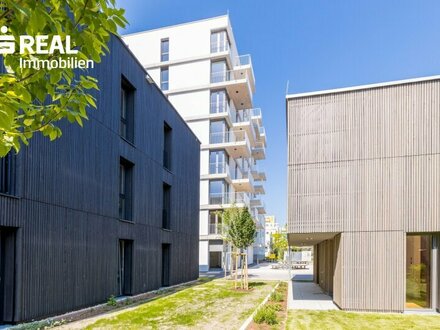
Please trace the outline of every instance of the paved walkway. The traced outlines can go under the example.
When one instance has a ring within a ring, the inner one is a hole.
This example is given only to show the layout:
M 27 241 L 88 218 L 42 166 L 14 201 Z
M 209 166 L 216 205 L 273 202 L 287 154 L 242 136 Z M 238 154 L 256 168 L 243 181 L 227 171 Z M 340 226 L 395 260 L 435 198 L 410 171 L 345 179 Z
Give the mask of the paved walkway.
M 333 302 L 331 297 L 325 294 L 318 285 L 312 282 L 304 281 L 295 281 L 295 275 L 293 280 L 289 282 L 288 309 L 298 309 L 321 310 L 337 310 L 338 308 Z

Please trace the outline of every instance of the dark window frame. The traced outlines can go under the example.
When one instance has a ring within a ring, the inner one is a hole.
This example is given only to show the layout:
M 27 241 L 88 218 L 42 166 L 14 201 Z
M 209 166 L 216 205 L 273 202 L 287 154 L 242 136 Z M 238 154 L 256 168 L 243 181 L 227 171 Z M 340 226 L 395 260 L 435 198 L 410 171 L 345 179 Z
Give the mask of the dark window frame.
M 163 184 L 163 190 L 162 211 L 162 228 L 164 229 L 171 230 L 171 190 L 172 186 L 168 184 L 164 183 Z
M 12 195 L 16 195 L 16 156 L 10 152 L 4 157 L 0 158 L 0 194 Z
M 136 88 L 123 76 L 121 76 L 120 99 L 120 124 L 119 133 L 122 138 L 130 143 L 134 143 L 134 132 L 135 100 L 135 94 Z
M 166 169 L 170 171 L 172 170 L 172 129 L 170 125 L 167 124 L 169 123 L 164 122 L 163 139 L 163 167 Z
M 121 220 L 133 222 L 133 172 L 134 164 L 127 160 L 121 157 L 120 159 L 119 168 L 119 219 Z

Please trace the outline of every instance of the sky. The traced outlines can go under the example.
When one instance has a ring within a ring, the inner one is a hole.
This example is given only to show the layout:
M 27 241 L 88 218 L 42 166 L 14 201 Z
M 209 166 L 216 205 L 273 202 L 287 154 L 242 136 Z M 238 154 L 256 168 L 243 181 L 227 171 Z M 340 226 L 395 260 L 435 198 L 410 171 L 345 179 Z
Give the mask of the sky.
M 259 166 L 266 171 L 267 181 L 265 185 L 266 193 L 263 197 L 268 215 L 275 215 L 279 223 L 286 222 L 287 180 L 287 153 L 285 107 L 285 93 L 297 93 L 321 90 L 440 74 L 440 0 L 278 0 L 274 1 L 250 0 L 117 0 L 118 6 L 126 9 L 126 17 L 131 24 L 121 34 L 130 33 L 207 18 L 229 13 L 237 46 L 240 54 L 251 54 L 256 82 L 256 92 L 253 105 L 262 109 L 267 139 L 266 160 Z

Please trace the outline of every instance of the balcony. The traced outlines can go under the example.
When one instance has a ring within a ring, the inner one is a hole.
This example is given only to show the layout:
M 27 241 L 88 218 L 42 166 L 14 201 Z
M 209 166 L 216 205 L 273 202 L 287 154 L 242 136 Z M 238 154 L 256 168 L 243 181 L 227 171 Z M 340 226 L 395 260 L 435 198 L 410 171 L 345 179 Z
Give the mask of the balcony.
M 250 55 L 249 54 L 245 55 L 238 56 L 233 59 L 233 63 L 234 69 L 239 69 L 246 70 L 247 73 L 251 83 L 253 93 L 254 91 L 255 93 L 255 78 L 253 70 L 252 60 Z
M 232 179 L 232 183 L 236 191 L 241 192 L 249 192 L 253 193 L 254 191 L 254 183 L 253 178 L 250 172 L 241 172 L 239 171 Z
M 250 157 L 251 153 L 250 148 L 250 142 L 247 135 L 246 131 L 230 131 L 226 132 L 212 133 L 210 135 L 209 146 L 202 146 L 202 148 L 222 148 L 226 150 L 230 156 L 234 158 L 243 157 Z
M 218 162 L 214 163 L 209 163 L 209 170 L 208 174 L 202 174 L 201 177 L 202 180 L 212 179 L 224 179 L 229 183 L 231 183 L 231 176 L 229 164 L 225 162 Z
M 250 201 L 247 193 L 241 192 L 235 192 L 231 193 L 217 193 L 219 194 L 210 193 L 209 198 L 209 205 L 201 205 L 200 209 L 213 209 L 226 208 L 231 207 L 234 203 L 238 207 L 244 207 L 249 206 Z
M 264 143 L 258 141 L 252 149 L 252 157 L 257 160 L 260 160 L 265 159 L 265 148 Z
M 257 206 L 258 213 L 261 214 L 266 214 L 266 210 L 264 201 L 261 201 L 260 205 Z
M 264 147 L 266 144 L 266 135 L 265 128 L 261 126 L 259 128 L 258 126 L 257 135 L 257 139 L 258 141 L 263 143 Z
M 252 106 L 253 88 L 246 69 L 238 69 L 234 70 L 217 72 L 212 72 L 210 81 L 212 88 L 226 88 L 229 96 L 234 102 L 237 109 L 242 109 L 251 108 Z
M 264 186 L 261 184 L 255 184 L 254 187 L 254 192 L 257 194 L 265 194 Z
M 229 125 L 232 126 L 234 116 L 231 110 L 230 105 L 226 102 L 220 102 L 222 103 L 216 102 L 211 102 L 210 107 L 210 112 L 209 119 L 223 119 L 227 120 Z

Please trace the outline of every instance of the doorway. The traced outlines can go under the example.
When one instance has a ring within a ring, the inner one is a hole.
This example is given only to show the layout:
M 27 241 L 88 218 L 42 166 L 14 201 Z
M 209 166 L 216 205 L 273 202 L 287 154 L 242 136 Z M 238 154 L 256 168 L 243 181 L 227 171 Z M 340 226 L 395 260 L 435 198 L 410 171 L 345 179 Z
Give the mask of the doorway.
M 209 252 L 209 265 L 210 269 L 215 269 L 222 268 L 222 252 Z
M 133 254 L 133 241 L 129 240 L 119 240 L 119 271 L 118 278 L 119 294 L 120 296 L 127 295 L 132 295 L 132 276 Z
M 162 272 L 161 281 L 162 287 L 165 287 L 170 286 L 170 244 L 162 244 Z
M 4 227 L 0 227 L 0 324 L 9 323 L 14 322 L 14 306 L 15 284 L 15 250 L 16 246 L 15 239 L 15 229 Z
M 432 288 L 431 286 L 432 280 L 431 276 L 432 272 L 432 243 L 433 239 L 431 235 L 408 235 L 406 242 L 406 309 L 428 309 L 432 308 Z

